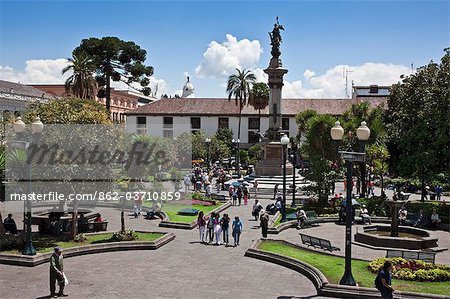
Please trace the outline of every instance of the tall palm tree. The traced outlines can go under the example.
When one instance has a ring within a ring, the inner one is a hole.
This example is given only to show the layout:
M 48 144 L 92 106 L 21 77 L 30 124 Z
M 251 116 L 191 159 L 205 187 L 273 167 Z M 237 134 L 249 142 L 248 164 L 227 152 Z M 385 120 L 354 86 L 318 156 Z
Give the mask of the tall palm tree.
M 258 110 L 259 121 L 259 125 L 258 132 L 260 132 L 261 120 L 261 110 L 266 108 L 268 106 L 269 102 L 270 90 L 267 84 L 263 82 L 259 82 L 254 84 L 253 83 L 251 94 L 251 96 L 248 102 L 248 105 L 252 106 L 255 110 Z
M 251 90 L 251 84 L 255 83 L 256 79 L 255 75 L 249 70 L 242 69 L 242 71 L 236 68 L 237 74 L 230 75 L 228 79 L 226 93 L 227 91 L 229 102 L 234 95 L 236 105 L 239 106 L 239 112 L 238 135 L 238 139 L 240 139 L 241 125 L 241 115 L 243 107 L 247 104 L 247 100 L 251 97 L 252 88 Z
M 69 58 L 68 60 L 70 64 L 62 70 L 62 74 L 64 74 L 70 70 L 74 73 L 66 80 L 65 84 L 66 92 L 70 92 L 77 97 L 84 99 L 95 99 L 96 94 L 97 90 L 97 84 L 95 79 L 93 76 L 94 68 L 88 56 L 82 51 L 77 52 L 72 54 L 72 58 Z

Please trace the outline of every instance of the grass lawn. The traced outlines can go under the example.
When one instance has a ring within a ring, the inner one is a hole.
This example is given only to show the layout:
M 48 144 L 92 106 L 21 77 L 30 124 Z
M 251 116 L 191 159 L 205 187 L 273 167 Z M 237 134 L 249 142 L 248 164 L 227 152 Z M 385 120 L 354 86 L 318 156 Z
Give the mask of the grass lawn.
M 59 246 L 63 248 L 68 248 L 82 246 L 92 244 L 115 242 L 111 240 L 112 233 L 103 233 L 105 234 L 92 235 L 86 236 L 87 240 L 84 242 L 62 241 L 61 238 L 56 237 L 52 236 L 42 236 L 34 237 L 33 244 L 35 248 L 37 253 L 45 253 L 53 251 L 54 247 Z M 135 232 L 138 237 L 137 241 L 153 241 L 163 236 L 163 234 L 159 233 L 145 233 Z M 1 253 L 16 254 L 21 254 L 21 252 L 16 250 L 11 250 L 9 251 L 0 251 Z
M 266 251 L 275 253 L 290 257 L 307 263 L 317 268 L 326 276 L 330 283 L 338 284 L 344 272 L 344 258 L 326 255 L 320 253 L 316 253 L 275 242 L 270 241 L 266 241 L 260 244 L 259 249 Z M 393 279 L 393 286 L 396 290 L 423 293 L 446 295 L 450 294 L 450 281 L 442 282 L 419 282 Z M 374 282 L 376 274 L 371 273 L 368 269 L 368 262 L 362 261 L 352 260 L 352 270 L 353 276 L 359 286 L 366 287 L 374 287 Z
M 206 214 L 219 207 L 224 204 L 220 203 L 216 203 L 218 204 L 210 206 L 199 205 L 169 204 L 167 204 L 163 205 L 162 210 L 163 211 L 169 216 L 170 220 L 171 221 L 178 222 L 182 222 L 189 223 L 197 219 L 197 216 L 178 215 L 177 212 L 183 209 L 188 208 L 198 209 L 199 211 L 203 211 L 205 215 Z

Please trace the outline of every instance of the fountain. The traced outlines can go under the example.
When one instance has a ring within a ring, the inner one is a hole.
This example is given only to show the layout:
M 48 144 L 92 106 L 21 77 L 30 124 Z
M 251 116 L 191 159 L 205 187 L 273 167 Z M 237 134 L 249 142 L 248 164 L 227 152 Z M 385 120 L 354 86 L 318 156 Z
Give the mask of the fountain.
M 399 226 L 398 219 L 398 208 L 406 204 L 408 200 L 395 200 L 399 197 L 395 195 L 393 200 L 386 200 L 385 203 L 390 207 L 391 215 L 391 225 L 372 225 L 364 227 L 362 232 L 358 231 L 355 235 L 355 241 L 361 243 L 373 246 L 373 247 L 388 248 L 398 248 L 416 250 L 438 247 L 437 240 L 439 239 L 431 237 L 428 231 L 413 227 L 403 226 Z

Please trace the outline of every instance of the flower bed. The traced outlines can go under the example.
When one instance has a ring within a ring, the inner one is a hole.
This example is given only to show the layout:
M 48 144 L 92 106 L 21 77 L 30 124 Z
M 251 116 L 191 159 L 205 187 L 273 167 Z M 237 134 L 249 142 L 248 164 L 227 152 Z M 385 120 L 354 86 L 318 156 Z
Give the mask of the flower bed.
M 394 267 L 392 272 L 392 276 L 397 279 L 419 281 L 426 281 L 435 282 L 450 281 L 450 267 L 443 265 L 433 264 L 418 260 L 408 260 L 401 258 L 379 258 L 369 263 L 368 269 L 373 273 L 377 273 L 382 267 L 385 261 L 391 261 Z

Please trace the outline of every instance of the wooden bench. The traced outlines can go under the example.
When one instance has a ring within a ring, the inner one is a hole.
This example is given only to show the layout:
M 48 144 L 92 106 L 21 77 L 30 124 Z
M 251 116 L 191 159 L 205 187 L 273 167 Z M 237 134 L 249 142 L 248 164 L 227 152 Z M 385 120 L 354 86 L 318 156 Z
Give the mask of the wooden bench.
M 319 225 L 319 223 L 323 223 L 324 222 L 323 218 L 318 217 L 317 213 L 314 211 L 307 211 L 305 212 L 307 217 L 305 221 L 303 222 L 303 226 L 306 226 Z
M 227 201 L 226 196 L 221 194 L 211 193 L 211 197 L 210 198 L 214 200 L 220 201 L 221 202 L 225 202 Z
M 81 224 L 78 225 L 79 232 L 88 233 L 86 232 L 91 232 L 106 231 L 108 222 L 106 221 L 102 222 L 88 222 Z
M 420 260 L 431 263 L 435 264 L 435 257 L 436 253 L 434 252 L 424 252 L 412 251 L 394 250 L 388 249 L 386 254 L 386 258 L 395 258 L 399 257 L 410 260 Z
M 333 251 L 340 251 L 340 248 L 331 245 L 331 243 L 329 240 L 323 239 L 316 237 L 314 237 L 299 233 L 300 237 L 301 237 L 302 243 L 308 246 L 312 246 L 316 248 L 320 248 L 324 250 L 332 252 Z

